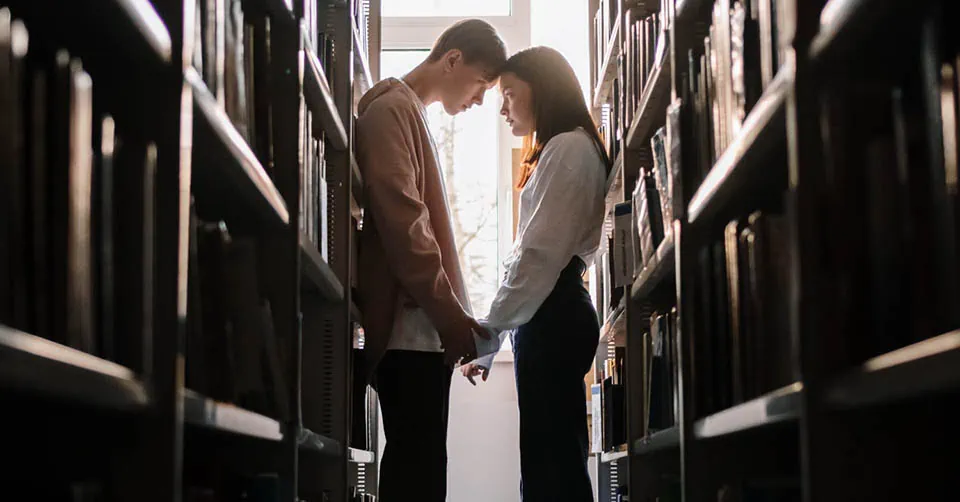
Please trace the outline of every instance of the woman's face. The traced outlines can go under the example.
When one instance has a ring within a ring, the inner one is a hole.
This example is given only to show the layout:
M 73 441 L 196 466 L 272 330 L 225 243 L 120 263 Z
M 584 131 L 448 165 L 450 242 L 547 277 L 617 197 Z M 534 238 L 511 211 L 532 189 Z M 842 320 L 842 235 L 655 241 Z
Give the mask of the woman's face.
M 511 128 L 513 135 L 522 137 L 533 133 L 536 128 L 533 106 L 532 90 L 529 84 L 522 80 L 514 73 L 508 72 L 500 75 L 500 87 L 502 95 L 502 104 L 500 112 L 505 118 L 507 123 Z

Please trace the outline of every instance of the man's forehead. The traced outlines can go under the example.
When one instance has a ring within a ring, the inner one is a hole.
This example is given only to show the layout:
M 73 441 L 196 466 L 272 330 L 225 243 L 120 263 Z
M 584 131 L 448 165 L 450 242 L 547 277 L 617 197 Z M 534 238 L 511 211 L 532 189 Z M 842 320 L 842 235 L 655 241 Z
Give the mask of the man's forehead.
M 469 64 L 468 66 L 479 75 L 479 76 L 492 85 L 495 85 L 499 78 L 499 71 L 485 64 L 479 63 L 474 64 Z

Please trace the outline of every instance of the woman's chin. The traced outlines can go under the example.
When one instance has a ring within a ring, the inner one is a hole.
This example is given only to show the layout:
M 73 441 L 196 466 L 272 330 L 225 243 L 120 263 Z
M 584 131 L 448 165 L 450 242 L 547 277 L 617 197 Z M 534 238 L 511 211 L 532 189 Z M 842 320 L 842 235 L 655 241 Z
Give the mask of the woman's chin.
M 527 135 L 528 131 L 524 128 L 516 126 L 511 126 L 510 125 L 512 134 L 517 137 L 523 137 Z

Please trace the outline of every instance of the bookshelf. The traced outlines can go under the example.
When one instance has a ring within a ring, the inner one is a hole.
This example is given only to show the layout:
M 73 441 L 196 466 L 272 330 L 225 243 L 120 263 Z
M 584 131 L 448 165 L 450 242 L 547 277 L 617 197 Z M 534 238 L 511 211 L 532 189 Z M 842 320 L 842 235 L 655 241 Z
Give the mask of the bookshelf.
M 0 357 L 5 362 L 0 372 L 4 388 L 14 392 L 29 393 L 35 392 L 42 393 L 57 399 L 69 400 L 80 405 L 91 405 L 129 411 L 142 410 L 148 406 L 150 401 L 147 390 L 132 371 L 122 366 L 45 339 L 3 327 L 0 332 Z
M 959 465 L 943 456 L 939 443 L 958 439 L 950 421 L 960 384 L 957 362 L 960 321 L 954 313 L 958 295 L 956 191 L 959 41 L 945 19 L 958 14 L 955 3 L 936 0 L 914 3 L 863 0 L 777 1 L 678 0 L 662 2 L 622 2 L 622 20 L 661 12 L 670 45 L 661 69 L 654 64 L 638 99 L 630 103 L 630 90 L 599 95 L 596 89 L 615 89 L 623 75 L 605 71 L 607 53 L 630 53 L 629 44 L 601 51 L 594 20 L 592 96 L 597 118 L 623 113 L 606 131 L 622 148 L 622 185 L 614 195 L 626 199 L 657 161 L 650 158 L 654 131 L 665 124 L 670 182 L 655 189 L 672 204 L 664 238 L 634 263 L 632 284 L 625 288 L 627 331 L 623 341 L 628 457 L 621 459 L 615 447 L 600 453 L 600 501 L 628 493 L 631 500 L 670 501 L 953 499 L 957 490 L 946 480 Z M 675 308 L 678 322 L 676 342 L 677 365 L 651 362 L 649 339 L 656 316 Z M 667 375 L 676 415 L 672 426 L 656 413 L 665 407 L 656 375 Z M 752 40 L 739 61 L 736 44 L 727 47 L 723 25 L 736 36 L 741 22 Z M 611 288 L 601 305 L 618 305 L 619 288 Z M 619 352 L 601 346 L 598 365 Z M 591 2 L 591 13 L 602 12 L 605 2 Z M 708 49 L 719 67 L 704 65 Z M 725 71 L 742 60 L 742 74 Z M 627 104 L 612 101 L 626 94 Z
M 5 220 L 0 227 L 0 406 L 14 411 L 2 423 L 29 433 L 58 429 L 74 437 L 60 441 L 12 441 L 10 453 L 40 459 L 66 447 L 84 461 L 51 463 L 42 476 L 52 495 L 33 494 L 45 500 L 139 500 L 148 502 L 218 500 L 249 489 L 261 494 L 258 500 L 345 501 L 376 493 L 376 423 L 369 412 L 370 395 L 355 388 L 354 338 L 363 322 L 351 293 L 356 279 L 353 239 L 363 213 L 363 178 L 352 153 L 354 104 L 373 83 L 369 51 L 378 52 L 379 2 L 316 0 L 85 0 L 54 5 L 48 1 L 14 0 L 0 3 L 0 109 L 0 155 L 9 160 L 2 169 Z M 45 184 L 38 172 L 65 176 L 61 192 Z M 40 481 L 42 474 L 26 466 L 15 473 Z

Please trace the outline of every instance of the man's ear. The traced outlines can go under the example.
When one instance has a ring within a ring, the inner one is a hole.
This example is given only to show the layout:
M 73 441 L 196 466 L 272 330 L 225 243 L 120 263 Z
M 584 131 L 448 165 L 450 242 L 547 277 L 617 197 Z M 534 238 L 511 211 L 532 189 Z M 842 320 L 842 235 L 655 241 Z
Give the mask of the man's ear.
M 462 52 L 458 49 L 450 49 L 444 56 L 442 60 L 444 70 L 448 72 L 454 69 L 462 62 L 463 56 Z

